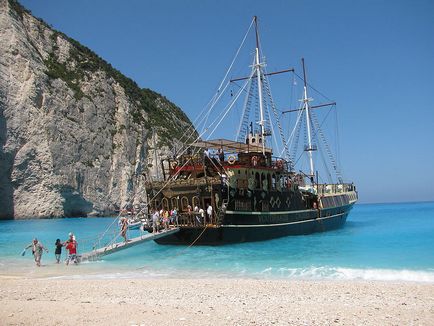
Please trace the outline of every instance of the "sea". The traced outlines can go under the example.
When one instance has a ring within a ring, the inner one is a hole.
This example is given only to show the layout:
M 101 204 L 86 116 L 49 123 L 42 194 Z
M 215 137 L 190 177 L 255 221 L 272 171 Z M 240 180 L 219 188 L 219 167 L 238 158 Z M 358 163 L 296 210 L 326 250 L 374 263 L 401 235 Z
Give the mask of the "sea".
M 232 278 L 310 280 L 374 280 L 389 281 L 434 282 L 434 202 L 416 203 L 370 204 L 356 204 L 351 212 L 344 227 L 337 230 L 309 235 L 285 237 L 268 241 L 219 246 L 182 246 L 160 245 L 150 241 L 111 255 L 105 256 L 101 260 L 73 265 L 55 264 L 54 245 L 56 239 L 67 240 L 69 232 L 73 232 L 79 244 L 79 251 L 85 252 L 112 239 L 113 233 L 119 231 L 115 218 L 77 218 L 0 221 L 0 275 L 31 277 L 79 279 L 156 278 Z M 42 256 L 42 267 L 36 268 L 30 251 L 21 257 L 22 250 L 36 236 L 50 251 Z M 140 235 L 139 229 L 129 233 L 130 237 Z M 62 260 L 66 259 L 66 253 L 62 253 Z

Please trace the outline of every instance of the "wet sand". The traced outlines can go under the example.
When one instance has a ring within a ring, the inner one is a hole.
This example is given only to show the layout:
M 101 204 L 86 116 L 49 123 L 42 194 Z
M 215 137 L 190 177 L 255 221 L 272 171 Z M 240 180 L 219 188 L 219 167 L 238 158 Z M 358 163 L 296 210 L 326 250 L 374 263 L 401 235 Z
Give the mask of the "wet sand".
M 303 281 L 236 279 L 131 279 L 86 280 L 41 278 L 28 278 L 8 276 L 1 276 L 0 281 L 0 320 L 2 325 L 189 325 L 434 325 L 434 284 L 402 282 L 329 281 Z

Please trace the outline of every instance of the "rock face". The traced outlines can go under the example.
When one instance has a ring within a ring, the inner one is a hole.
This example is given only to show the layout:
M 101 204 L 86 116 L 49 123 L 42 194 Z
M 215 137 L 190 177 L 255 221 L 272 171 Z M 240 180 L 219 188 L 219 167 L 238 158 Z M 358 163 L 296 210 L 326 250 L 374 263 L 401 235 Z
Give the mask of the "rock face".
M 0 218 L 22 218 L 103 215 L 111 214 L 127 202 L 144 200 L 142 189 L 145 173 L 155 174 L 158 164 L 155 159 L 158 155 L 169 154 L 169 149 L 191 124 L 185 114 L 177 107 L 159 94 L 147 89 L 142 89 L 88 49 L 34 17 L 14 0 L 0 0 Z M 164 128 L 171 126 L 170 131 Z

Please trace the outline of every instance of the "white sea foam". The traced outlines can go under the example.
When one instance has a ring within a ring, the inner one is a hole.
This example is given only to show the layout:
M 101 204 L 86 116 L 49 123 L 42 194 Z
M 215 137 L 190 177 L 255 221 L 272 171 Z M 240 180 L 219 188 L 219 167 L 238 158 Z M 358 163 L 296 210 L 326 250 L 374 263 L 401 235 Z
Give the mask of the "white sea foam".
M 358 269 L 340 268 L 336 268 L 337 278 L 342 279 L 351 279 L 374 280 L 397 281 L 426 282 L 434 283 L 434 271 L 425 271 L 403 270 L 374 269 Z
M 434 283 L 434 270 L 419 271 L 415 270 L 368 269 L 363 269 L 332 267 L 323 266 L 319 267 L 312 266 L 305 268 L 277 268 L 267 267 L 260 271 L 254 272 L 241 269 L 234 271 L 227 270 L 218 272 L 209 270 L 205 271 L 197 270 L 193 271 L 179 270 L 174 269 L 165 271 L 149 269 L 143 269 L 131 271 L 111 271 L 103 273 L 96 273 L 56 276 L 50 278 L 71 279 L 125 279 L 142 278 L 146 279 L 165 278 L 199 278 L 203 279 L 210 278 L 239 278 L 272 279 L 317 280 L 350 280 L 394 281 L 417 282 Z
M 319 267 L 311 266 L 313 267 L 301 268 L 279 268 L 273 273 L 268 267 L 266 270 L 268 274 L 277 274 L 279 278 L 305 279 L 318 280 L 324 279 L 335 280 L 364 280 L 387 281 L 401 281 L 434 283 L 434 270 L 427 270 L 423 271 L 419 270 L 414 270 L 370 269 L 360 269 L 336 267 L 327 267 L 323 266 Z

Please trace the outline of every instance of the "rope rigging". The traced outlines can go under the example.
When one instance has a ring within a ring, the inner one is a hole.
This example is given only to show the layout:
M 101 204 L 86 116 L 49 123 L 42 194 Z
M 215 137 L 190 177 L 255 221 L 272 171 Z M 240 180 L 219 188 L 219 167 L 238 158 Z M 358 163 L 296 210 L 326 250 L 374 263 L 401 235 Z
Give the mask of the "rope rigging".
M 240 52 L 243 47 L 246 40 L 254 24 L 254 20 L 253 18 L 242 40 L 240 45 L 235 54 L 228 68 L 215 93 L 210 100 L 201 111 L 192 124 L 188 127 L 186 131 L 180 138 L 181 143 L 185 142 L 185 134 L 190 133 L 188 139 L 192 138 L 191 137 L 196 131 L 194 125 L 199 126 L 205 120 L 203 125 L 202 132 L 206 129 L 206 123 L 211 112 L 222 96 L 225 92 L 230 82 L 227 80 L 230 73 L 231 72 Z M 221 88 L 225 85 L 223 89 Z
M 283 150 L 285 154 L 285 159 L 289 162 L 290 166 L 290 170 L 294 169 L 293 168 L 293 163 L 290 156 L 289 150 L 287 146 L 283 130 L 277 111 L 277 109 L 273 100 L 270 87 L 269 84 L 269 79 L 266 77 L 263 84 L 269 99 L 276 123 L 278 128 L 282 143 L 283 143 Z

